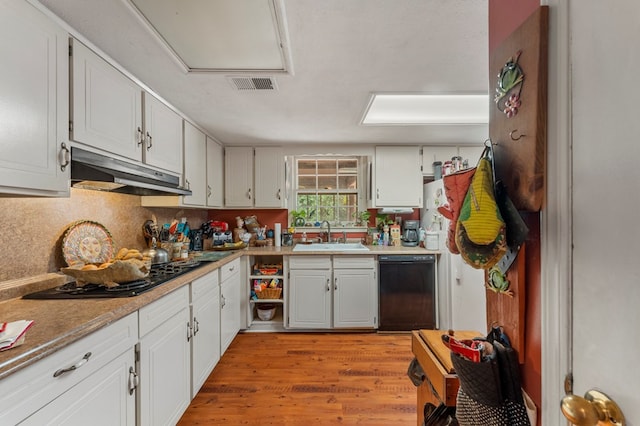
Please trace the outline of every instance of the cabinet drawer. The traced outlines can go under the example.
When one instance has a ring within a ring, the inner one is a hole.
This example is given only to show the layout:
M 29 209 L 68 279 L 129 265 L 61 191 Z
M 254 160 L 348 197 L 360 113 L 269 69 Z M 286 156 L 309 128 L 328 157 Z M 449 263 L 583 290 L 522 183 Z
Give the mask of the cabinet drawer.
M 146 306 L 142 307 L 139 311 L 139 336 L 141 338 L 148 333 L 173 316 L 182 309 L 189 305 L 189 287 L 186 285 L 166 295 L 154 302 Z
M 337 255 L 333 257 L 333 265 L 334 269 L 375 269 L 375 260 L 373 256 L 347 255 Z
M 207 293 L 214 291 L 219 291 L 219 275 L 218 271 L 214 271 L 204 276 L 194 280 L 191 285 L 191 301 L 193 302 L 197 300 Z
M 240 258 L 239 258 L 225 265 L 220 268 L 220 282 L 222 283 L 230 277 L 236 274 L 240 271 Z
M 15 373 L 2 381 L 2 388 L 9 391 L 3 392 L 0 396 L 0 424 L 5 425 L 18 423 L 106 365 L 120 355 L 128 350 L 132 350 L 138 340 L 137 313 L 133 313 L 110 325 L 93 333 L 26 368 Z M 67 372 L 54 377 L 54 373 L 62 369 L 68 368 L 76 364 L 76 369 Z M 88 359 L 86 363 L 78 365 L 85 355 Z
M 331 269 L 331 258 L 328 256 L 291 256 L 289 260 L 289 269 Z
M 435 398 L 441 400 L 448 406 L 455 406 L 459 382 L 457 376 L 453 373 L 449 373 L 445 367 L 440 362 L 437 357 L 422 338 L 418 331 L 412 331 L 412 351 L 423 370 L 427 379 L 431 384 L 436 393 Z

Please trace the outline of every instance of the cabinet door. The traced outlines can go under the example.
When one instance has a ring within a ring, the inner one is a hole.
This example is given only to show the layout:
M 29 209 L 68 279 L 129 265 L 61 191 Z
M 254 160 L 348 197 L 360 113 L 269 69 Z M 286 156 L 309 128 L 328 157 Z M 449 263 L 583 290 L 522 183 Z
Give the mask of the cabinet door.
M 375 169 L 376 173 L 375 177 L 376 181 L 375 201 L 377 207 L 422 207 L 422 176 L 420 168 L 421 162 L 418 146 L 400 146 L 398 147 L 376 147 L 376 153 L 375 158 L 376 162 Z
M 38 426 L 46 424 L 51 425 L 102 425 L 106 426 L 117 425 L 128 425 L 132 426 L 136 425 L 135 393 L 129 391 L 130 368 L 135 365 L 133 348 L 112 361 L 35 413 L 20 424 Z
M 334 272 L 333 295 L 334 305 L 333 309 L 334 313 L 334 320 L 333 324 L 335 328 L 357 328 L 361 327 L 370 328 L 377 327 L 377 285 L 373 269 L 348 269 L 340 270 L 336 269 Z
M 207 175 L 206 165 L 207 143 L 205 134 L 199 130 L 189 122 L 184 121 L 184 158 L 185 162 L 184 173 L 185 183 L 186 187 L 192 191 L 192 195 L 183 197 L 183 203 L 188 205 L 201 206 L 205 206 L 207 199 L 207 192 L 206 183 Z
M 41 12 L 25 1 L 2 1 L 0 5 L 0 54 L 4 65 L 0 69 L 0 145 L 0 192 L 10 194 L 69 195 L 69 166 L 62 170 L 59 155 L 62 142 L 68 142 L 68 72 L 68 34 L 59 27 Z
M 189 307 L 185 304 L 181 309 L 162 324 L 151 331 L 140 340 L 140 380 L 139 391 L 141 424 L 145 425 L 176 424 L 190 403 L 191 390 L 190 383 L 190 345 L 187 339 L 190 322 Z
M 220 305 L 218 272 L 214 271 L 192 282 L 192 326 L 193 330 L 192 347 L 192 399 L 196 395 L 219 360 L 221 355 L 220 348 Z
M 207 201 L 207 206 L 212 207 L 222 207 L 224 204 L 223 189 L 224 191 L 224 152 L 222 146 L 215 141 L 207 137 Z
M 182 118 L 163 103 L 148 93 L 145 93 L 144 120 L 145 129 L 144 140 L 145 138 L 144 160 L 146 164 L 164 169 L 178 174 L 182 174 L 183 169 Z
M 142 89 L 135 83 L 77 40 L 73 40 L 72 67 L 72 118 L 72 140 L 137 161 L 142 161 Z
M 225 153 L 225 195 L 225 206 L 230 207 L 253 207 L 254 200 L 253 179 L 253 148 L 249 147 L 226 147 L 224 151 Z
M 257 147 L 254 152 L 255 207 L 278 207 L 280 208 L 285 206 L 284 181 L 285 181 L 284 170 L 284 157 L 282 148 L 278 147 Z
M 458 146 L 424 146 L 422 149 L 422 174 L 432 176 L 434 175 L 433 162 L 438 161 L 442 162 L 444 164 L 445 161 L 451 160 L 451 158 L 458 155 Z
M 289 309 L 288 308 L 289 316 L 288 326 L 291 328 L 331 328 L 331 323 L 332 287 L 330 270 L 290 270 L 289 293 L 288 297 Z
M 238 272 L 221 282 L 220 289 L 220 301 L 221 309 L 220 313 L 221 329 L 221 355 L 225 352 L 240 329 L 241 320 L 240 299 L 241 276 Z

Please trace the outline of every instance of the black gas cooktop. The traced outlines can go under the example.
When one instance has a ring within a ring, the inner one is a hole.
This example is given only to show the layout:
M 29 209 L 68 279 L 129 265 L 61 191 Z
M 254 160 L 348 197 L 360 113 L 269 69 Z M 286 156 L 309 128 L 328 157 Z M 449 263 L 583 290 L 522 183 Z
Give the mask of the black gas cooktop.
M 109 288 L 102 285 L 92 284 L 87 284 L 83 286 L 77 286 L 75 282 L 70 282 L 61 286 L 25 295 L 23 298 L 28 299 L 77 299 L 129 297 L 136 296 L 152 289 L 168 281 L 192 270 L 200 266 L 202 262 L 194 261 L 184 261 L 155 265 L 152 266 L 149 276 L 144 279 L 125 283 L 121 283 L 117 286 Z

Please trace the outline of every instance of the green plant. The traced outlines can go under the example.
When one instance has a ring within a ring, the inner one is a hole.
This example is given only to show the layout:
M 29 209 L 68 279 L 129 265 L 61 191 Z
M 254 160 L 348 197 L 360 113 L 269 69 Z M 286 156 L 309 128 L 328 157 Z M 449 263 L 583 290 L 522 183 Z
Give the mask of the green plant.
M 371 214 L 369 211 L 365 210 L 356 213 L 357 220 L 357 224 L 358 223 L 362 225 L 367 225 Z
M 293 218 L 292 222 L 294 226 L 304 226 L 306 217 L 306 212 L 303 208 L 299 210 L 291 210 L 290 214 Z
M 383 231 L 384 225 L 388 225 L 394 223 L 393 219 L 390 218 L 388 214 L 384 214 L 378 213 L 376 216 L 376 225 L 379 231 Z

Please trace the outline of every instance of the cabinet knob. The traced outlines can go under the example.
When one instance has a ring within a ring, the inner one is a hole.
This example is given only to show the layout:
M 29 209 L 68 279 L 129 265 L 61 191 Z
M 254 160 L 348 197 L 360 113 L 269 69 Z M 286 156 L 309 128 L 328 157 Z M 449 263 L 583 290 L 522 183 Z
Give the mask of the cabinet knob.
M 66 168 L 70 163 L 71 158 L 69 149 L 63 141 L 59 152 L 59 159 L 61 171 L 64 171 Z
M 582 397 L 571 394 L 564 397 L 561 402 L 561 410 L 564 416 L 573 424 L 580 426 L 592 426 L 599 425 L 606 426 L 625 425 L 625 417 L 617 404 L 605 394 L 597 390 L 593 389 L 587 392 L 584 397 Z

